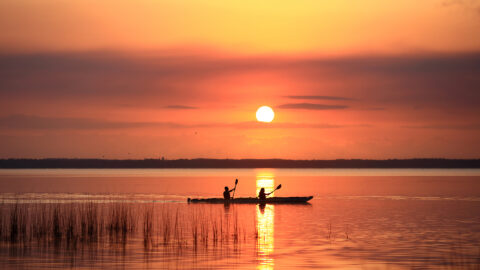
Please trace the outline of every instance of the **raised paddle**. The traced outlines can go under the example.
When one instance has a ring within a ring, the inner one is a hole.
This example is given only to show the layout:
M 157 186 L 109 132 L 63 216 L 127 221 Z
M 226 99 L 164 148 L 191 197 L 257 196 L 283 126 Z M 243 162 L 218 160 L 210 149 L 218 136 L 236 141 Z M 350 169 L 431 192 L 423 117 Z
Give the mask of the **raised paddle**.
M 238 179 L 235 180 L 235 185 L 234 192 L 232 198 L 233 199 L 235 195 L 236 187 L 238 183 Z
M 270 195 L 275 191 L 281 188 L 283 186 L 281 184 L 277 186 L 273 191 L 268 194 L 268 197 Z

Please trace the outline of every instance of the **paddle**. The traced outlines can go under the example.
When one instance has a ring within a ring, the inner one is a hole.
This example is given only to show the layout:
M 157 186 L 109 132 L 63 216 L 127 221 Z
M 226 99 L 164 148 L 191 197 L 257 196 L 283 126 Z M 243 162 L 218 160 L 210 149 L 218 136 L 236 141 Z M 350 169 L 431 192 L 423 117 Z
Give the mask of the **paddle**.
M 275 191 L 281 188 L 283 186 L 281 184 L 279 185 L 271 192 L 266 196 L 269 196 L 270 195 Z
M 236 187 L 238 183 L 238 179 L 236 179 L 235 182 L 235 187 L 234 192 L 232 198 L 233 199 L 235 195 Z

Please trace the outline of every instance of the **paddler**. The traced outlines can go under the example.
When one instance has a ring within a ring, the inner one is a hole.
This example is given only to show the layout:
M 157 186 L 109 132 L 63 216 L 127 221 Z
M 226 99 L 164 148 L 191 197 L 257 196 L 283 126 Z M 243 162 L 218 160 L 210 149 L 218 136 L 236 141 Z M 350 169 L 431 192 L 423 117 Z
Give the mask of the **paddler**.
M 263 188 L 261 188 L 260 192 L 259 190 L 259 194 L 258 196 L 259 200 L 266 200 L 266 196 L 271 195 L 269 194 L 273 193 L 273 191 L 269 193 L 265 193 L 265 189 Z
M 236 187 L 230 190 L 229 190 L 228 186 L 225 186 L 225 191 L 223 192 L 223 196 L 225 200 L 229 200 L 230 198 L 230 192 L 234 191 L 236 188 Z

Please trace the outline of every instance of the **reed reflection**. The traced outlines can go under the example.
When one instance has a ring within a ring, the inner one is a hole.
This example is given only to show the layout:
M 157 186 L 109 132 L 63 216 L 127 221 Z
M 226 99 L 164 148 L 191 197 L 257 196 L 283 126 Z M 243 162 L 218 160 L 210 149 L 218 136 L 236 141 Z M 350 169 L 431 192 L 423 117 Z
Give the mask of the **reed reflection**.
M 257 269 L 274 269 L 274 260 L 272 256 L 274 249 L 274 205 L 257 205 L 257 222 L 256 226 L 257 232 L 257 243 L 256 247 L 257 251 L 257 258 L 258 262 Z M 257 196 L 261 188 L 265 188 L 266 193 L 273 191 L 275 187 L 274 176 L 272 173 L 257 173 L 256 190 Z

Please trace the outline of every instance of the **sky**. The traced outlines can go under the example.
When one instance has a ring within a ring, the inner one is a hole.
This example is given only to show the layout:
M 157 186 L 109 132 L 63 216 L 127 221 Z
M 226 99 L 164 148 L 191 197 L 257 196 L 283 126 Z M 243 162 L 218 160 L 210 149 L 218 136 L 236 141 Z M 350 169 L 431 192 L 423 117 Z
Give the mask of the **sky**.
M 0 158 L 168 158 L 275 158 L 298 159 L 480 158 L 480 1 L 466 0 L 383 1 L 303 0 L 295 1 L 139 0 L 135 1 L 115 0 L 94 1 L 84 0 L 1 0 L 0 8 Z M 262 105 L 272 106 L 276 118 L 270 123 L 256 122 L 255 111 Z

